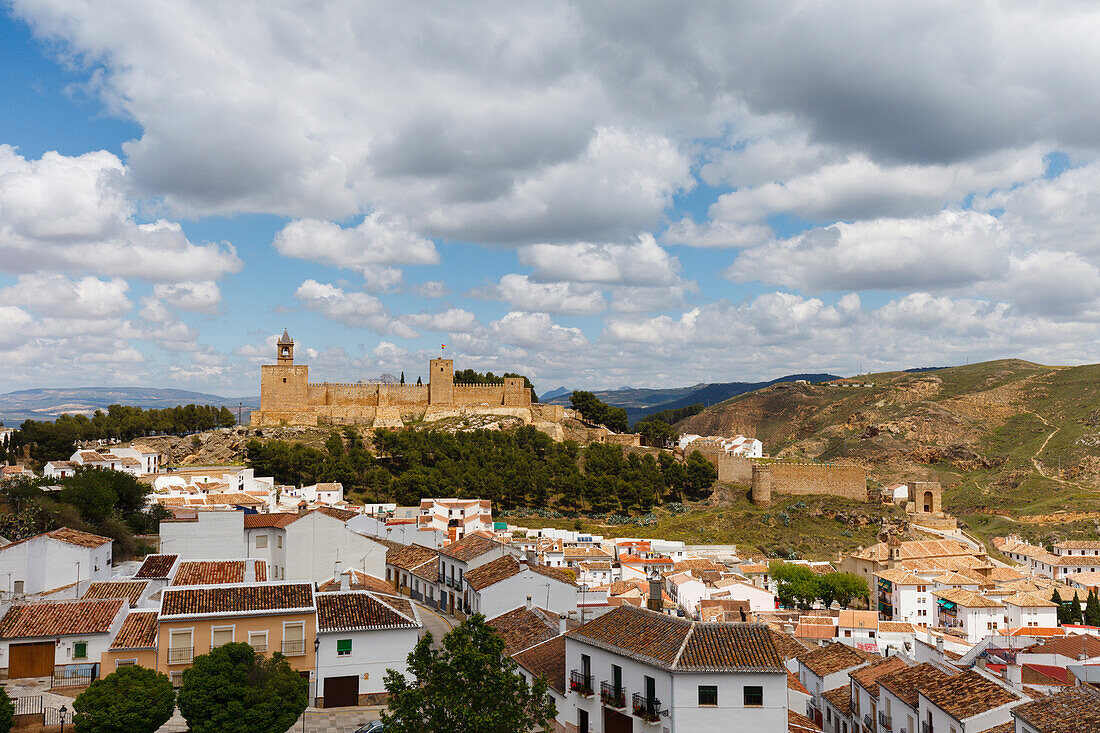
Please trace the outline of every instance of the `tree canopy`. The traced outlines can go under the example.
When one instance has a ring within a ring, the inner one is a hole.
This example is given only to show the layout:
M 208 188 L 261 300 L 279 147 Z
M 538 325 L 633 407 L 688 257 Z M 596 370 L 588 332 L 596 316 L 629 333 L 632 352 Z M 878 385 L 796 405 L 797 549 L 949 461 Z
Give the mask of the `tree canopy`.
M 384 681 L 389 697 L 388 710 L 381 715 L 387 733 L 427 733 L 438 731 L 453 733 L 497 733 L 501 731 L 523 731 L 544 727 L 557 713 L 544 678 L 538 676 L 529 685 L 517 672 L 517 664 L 504 653 L 504 642 L 485 622 L 485 618 L 478 613 L 442 637 L 442 649 L 432 649 L 432 635 L 426 634 L 408 656 L 408 679 L 399 672 L 389 670 Z
M 573 409 L 581 413 L 585 420 L 602 425 L 617 433 L 625 433 L 628 429 L 628 417 L 625 409 L 606 404 L 589 391 L 573 391 L 569 401 Z
M 74 716 L 73 723 L 77 733 L 154 733 L 171 718 L 174 710 L 176 694 L 167 675 L 135 665 L 121 667 L 102 679 L 94 680 L 88 688 L 78 696 L 73 704 Z
M 534 389 L 532 382 L 524 375 L 508 372 L 498 376 L 494 375 L 491 371 L 483 374 L 470 369 L 465 369 L 454 372 L 453 377 L 454 384 L 503 384 L 506 378 L 522 378 L 524 381 L 524 386 L 530 389 L 532 402 L 536 403 L 540 402 Z
M 5 688 L 0 687 L 0 733 L 8 733 L 11 729 L 14 719 L 14 703 L 9 696 Z
M 858 576 L 850 573 L 830 573 L 819 575 L 807 566 L 792 563 L 774 562 L 769 565 L 769 576 L 777 582 L 777 597 L 782 605 L 808 609 L 819 599 L 828 607 L 834 600 L 842 606 L 847 606 L 854 598 L 867 596 L 869 592 L 867 582 Z
M 256 653 L 250 645 L 242 642 L 233 642 L 217 647 L 208 654 L 196 657 L 191 668 L 184 671 L 182 685 L 178 697 L 178 706 L 192 733 L 249 733 L 253 731 L 287 731 L 299 718 L 308 705 L 308 684 L 280 653 L 268 658 Z
M 644 437 L 647 445 L 659 447 L 671 447 L 679 439 L 679 433 L 664 421 L 656 418 L 646 418 L 635 423 L 633 429 Z

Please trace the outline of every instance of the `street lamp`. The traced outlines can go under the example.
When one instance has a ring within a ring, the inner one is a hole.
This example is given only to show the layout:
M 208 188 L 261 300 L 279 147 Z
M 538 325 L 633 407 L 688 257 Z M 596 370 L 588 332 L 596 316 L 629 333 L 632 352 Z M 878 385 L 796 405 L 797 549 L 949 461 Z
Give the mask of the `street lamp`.
M 59 710 L 60 716 L 61 729 L 62 733 L 64 732 L 65 719 L 65 715 L 67 710 L 65 705 L 62 705 Z

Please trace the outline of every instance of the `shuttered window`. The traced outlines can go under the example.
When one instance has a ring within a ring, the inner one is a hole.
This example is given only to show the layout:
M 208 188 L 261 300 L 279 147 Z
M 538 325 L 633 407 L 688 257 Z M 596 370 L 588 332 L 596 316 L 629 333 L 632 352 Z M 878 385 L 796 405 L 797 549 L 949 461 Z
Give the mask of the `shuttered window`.
M 338 656 L 346 656 L 351 654 L 352 650 L 352 639 L 342 639 L 337 641 L 337 652 Z

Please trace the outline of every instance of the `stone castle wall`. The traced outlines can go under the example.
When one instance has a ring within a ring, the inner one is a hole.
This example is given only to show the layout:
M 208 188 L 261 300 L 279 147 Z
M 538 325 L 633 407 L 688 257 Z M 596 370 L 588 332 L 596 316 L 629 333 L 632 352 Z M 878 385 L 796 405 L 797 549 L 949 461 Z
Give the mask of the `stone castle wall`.
M 751 496 L 754 503 L 762 505 L 770 504 L 774 494 L 802 495 L 811 494 L 834 495 L 857 501 L 867 501 L 867 470 L 859 465 L 799 463 L 754 463 L 752 467 L 751 484 Z

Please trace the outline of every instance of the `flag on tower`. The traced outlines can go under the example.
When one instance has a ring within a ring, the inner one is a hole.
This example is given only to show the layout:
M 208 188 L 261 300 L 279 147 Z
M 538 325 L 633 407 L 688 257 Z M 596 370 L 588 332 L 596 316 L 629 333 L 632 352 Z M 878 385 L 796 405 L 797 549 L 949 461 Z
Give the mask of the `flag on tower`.
M 445 344 L 441 344 L 441 350 L 446 348 L 446 346 Z

